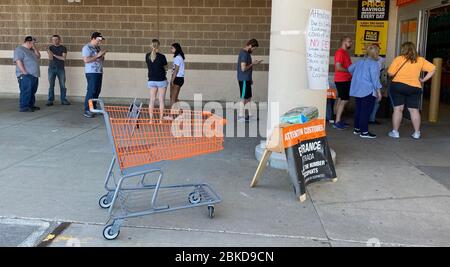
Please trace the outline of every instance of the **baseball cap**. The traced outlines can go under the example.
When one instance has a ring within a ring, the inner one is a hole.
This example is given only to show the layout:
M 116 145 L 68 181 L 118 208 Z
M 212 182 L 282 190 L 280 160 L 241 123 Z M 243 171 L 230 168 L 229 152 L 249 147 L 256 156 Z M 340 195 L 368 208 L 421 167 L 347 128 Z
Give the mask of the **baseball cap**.
M 33 40 L 36 44 L 37 43 L 37 39 L 35 37 L 31 36 L 27 36 L 25 39 L 25 42 L 33 42 Z
M 94 39 L 101 38 L 102 40 L 106 40 L 105 39 L 100 32 L 94 32 L 93 34 L 92 32 L 91 39 Z

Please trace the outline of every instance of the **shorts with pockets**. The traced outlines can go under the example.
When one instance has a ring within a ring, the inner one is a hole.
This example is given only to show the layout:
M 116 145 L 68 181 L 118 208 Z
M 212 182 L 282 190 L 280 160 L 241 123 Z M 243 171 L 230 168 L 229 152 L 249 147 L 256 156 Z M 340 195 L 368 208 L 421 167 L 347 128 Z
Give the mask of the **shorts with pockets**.
M 393 103 L 394 107 L 403 106 L 403 104 L 406 108 L 415 109 L 419 109 L 421 104 L 422 96 L 422 89 L 415 87 L 402 83 L 396 82 L 392 82 L 390 86 L 390 96 Z
M 336 88 L 338 92 L 338 98 L 344 101 L 349 101 L 350 99 L 350 93 L 351 85 L 351 81 L 346 81 L 348 82 L 335 82 Z
M 167 88 L 168 86 L 168 81 L 166 80 L 164 81 L 149 81 L 148 84 L 148 88 L 158 88 L 156 89 Z
M 252 81 L 239 81 L 240 93 L 240 98 L 243 99 L 248 100 L 252 98 L 253 97 L 252 92 Z

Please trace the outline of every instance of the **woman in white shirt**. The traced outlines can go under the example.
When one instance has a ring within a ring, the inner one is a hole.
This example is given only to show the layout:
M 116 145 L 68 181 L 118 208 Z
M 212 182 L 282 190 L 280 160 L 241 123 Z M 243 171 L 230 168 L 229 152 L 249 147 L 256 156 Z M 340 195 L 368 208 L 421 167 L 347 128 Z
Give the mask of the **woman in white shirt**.
M 185 56 L 180 44 L 178 43 L 174 43 L 171 47 L 171 51 L 174 55 L 174 60 L 172 76 L 171 81 L 171 104 L 172 106 L 180 100 L 178 99 L 181 88 L 184 84 L 185 68 Z

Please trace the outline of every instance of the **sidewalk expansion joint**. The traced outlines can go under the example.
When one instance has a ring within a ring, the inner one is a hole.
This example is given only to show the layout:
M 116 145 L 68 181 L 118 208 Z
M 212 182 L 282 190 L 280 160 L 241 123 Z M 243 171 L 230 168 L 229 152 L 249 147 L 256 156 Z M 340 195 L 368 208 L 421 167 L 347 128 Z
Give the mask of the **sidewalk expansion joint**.
M 49 247 L 57 237 L 63 233 L 66 229 L 70 227 L 71 223 L 61 223 L 50 233 L 47 236 L 41 243 L 36 246 L 39 247 Z
M 344 204 L 357 204 L 374 202 L 383 201 L 392 201 L 413 200 L 427 199 L 444 198 L 450 198 L 450 195 L 433 195 L 431 196 L 419 196 L 403 197 L 395 198 L 397 197 L 385 198 L 360 200 L 350 201 L 337 202 L 321 203 L 317 203 L 318 206 L 330 206 Z

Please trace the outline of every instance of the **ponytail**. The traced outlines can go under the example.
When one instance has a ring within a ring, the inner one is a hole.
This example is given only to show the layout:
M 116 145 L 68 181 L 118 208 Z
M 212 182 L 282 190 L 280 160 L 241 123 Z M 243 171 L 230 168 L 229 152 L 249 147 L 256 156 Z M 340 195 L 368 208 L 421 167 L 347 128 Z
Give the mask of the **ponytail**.
M 152 50 L 150 55 L 150 59 L 153 63 L 156 59 L 158 50 L 160 46 L 160 41 L 156 39 L 154 39 L 152 40 L 152 44 L 151 46 Z

